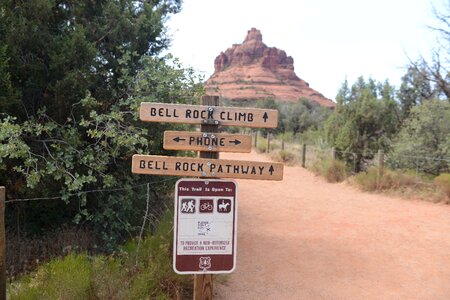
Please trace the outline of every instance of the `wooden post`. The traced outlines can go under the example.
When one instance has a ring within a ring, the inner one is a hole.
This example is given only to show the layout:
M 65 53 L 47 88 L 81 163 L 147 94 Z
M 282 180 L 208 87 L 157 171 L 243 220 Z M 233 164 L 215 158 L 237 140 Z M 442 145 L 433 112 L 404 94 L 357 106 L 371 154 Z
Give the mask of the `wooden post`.
M 260 131 L 256 130 L 255 132 L 254 139 L 254 148 L 257 149 L 257 145 L 258 133 Z
M 283 134 L 282 139 L 281 149 L 284 150 L 285 150 L 285 139 Z
M 384 154 L 383 150 L 379 149 L 381 150 L 378 150 L 378 174 L 381 175 L 383 174 L 384 170 Z
M 5 250 L 6 246 L 5 229 L 5 220 L 4 216 L 5 210 L 5 187 L 1 186 L 0 189 L 0 300 L 6 300 L 6 261 Z
M 333 160 L 337 159 L 336 158 L 336 149 L 337 148 L 333 147 L 331 149 L 331 155 Z
M 271 133 L 268 133 L 267 136 L 267 140 L 266 153 L 269 153 L 270 151 L 270 147 Z
M 198 274 L 194 276 L 194 300 L 201 300 L 212 299 L 213 295 L 213 278 L 212 274 Z M 220 105 L 218 96 L 202 96 L 201 101 L 201 105 L 205 105 L 213 108 Z M 215 133 L 219 132 L 219 124 L 209 124 L 207 125 L 201 125 L 201 132 Z M 208 158 L 219 159 L 219 152 L 199 151 L 199 158 Z
M 302 151 L 302 167 L 305 168 L 306 166 L 306 144 L 303 144 Z

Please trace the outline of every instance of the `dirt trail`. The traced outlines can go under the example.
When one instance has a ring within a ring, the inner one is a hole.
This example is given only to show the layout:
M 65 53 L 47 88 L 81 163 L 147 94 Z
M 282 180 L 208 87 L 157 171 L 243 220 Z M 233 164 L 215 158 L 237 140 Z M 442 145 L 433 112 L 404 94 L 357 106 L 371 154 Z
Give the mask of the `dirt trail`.
M 300 167 L 285 167 L 284 180 L 280 182 L 238 180 L 239 188 L 237 268 L 224 284 L 216 283 L 217 299 L 414 299 L 450 300 L 450 206 L 363 193 L 346 184 L 330 184 Z M 220 154 L 223 159 L 267 160 L 266 157 L 253 153 L 249 155 L 235 154 Z

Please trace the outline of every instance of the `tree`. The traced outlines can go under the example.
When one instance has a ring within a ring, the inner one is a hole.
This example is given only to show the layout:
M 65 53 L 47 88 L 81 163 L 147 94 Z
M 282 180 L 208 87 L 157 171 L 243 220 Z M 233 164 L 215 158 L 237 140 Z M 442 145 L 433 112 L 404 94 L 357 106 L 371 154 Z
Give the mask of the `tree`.
M 9 112 L 0 116 L 0 181 L 7 183 L 9 197 L 60 196 L 67 202 L 22 203 L 7 209 L 19 210 L 22 221 L 26 219 L 28 228 L 54 226 L 71 219 L 92 224 L 112 247 L 126 234 L 136 229 L 136 220 L 140 221 L 143 207 L 142 190 L 133 190 L 133 186 L 156 180 L 150 176 L 132 176 L 130 169 L 131 155 L 135 153 L 164 153 L 161 147 L 161 137 L 166 124 L 147 125 L 138 120 L 138 107 L 141 101 L 151 101 L 191 103 L 197 99 L 201 90 L 192 71 L 184 69 L 172 57 L 160 57 L 160 51 L 168 46 L 168 40 L 164 34 L 164 22 L 169 14 L 179 12 L 180 0 L 133 1 L 62 1 L 36 0 L 24 2 L 5 1 L 0 11 L 3 17 L 0 21 L 0 46 L 0 71 L 10 78 L 0 84 L 10 87 L 7 96 L 0 98 L 0 108 L 11 104 Z M 111 192 L 88 194 L 87 190 L 127 188 L 122 194 Z M 151 187 L 153 199 L 171 184 L 162 183 Z
M 438 43 L 436 48 L 432 50 L 432 57 L 430 61 L 422 57 L 416 61 L 411 62 L 409 69 L 413 70 L 430 83 L 435 97 L 442 99 L 445 99 L 450 102 L 450 59 L 449 55 L 450 47 L 450 3 L 448 3 L 445 12 L 439 11 L 435 8 L 434 11 L 435 17 L 438 24 L 437 26 L 430 26 L 430 29 L 439 33 Z
M 280 108 L 281 112 L 284 117 L 283 120 L 284 126 L 287 131 L 291 131 L 294 136 L 298 133 L 304 132 L 309 129 L 313 129 L 316 130 L 322 127 L 325 121 L 331 112 L 331 110 L 316 103 L 305 99 L 301 99 L 294 103 L 283 103 Z
M 411 169 L 416 169 L 418 163 L 422 163 L 421 169 L 428 173 L 436 175 L 442 172 L 449 172 L 450 160 L 450 103 L 441 100 L 433 99 L 412 108 L 408 118 L 405 122 L 393 144 L 392 151 L 389 157 L 389 163 L 396 167 Z
M 329 143 L 335 147 L 342 154 L 341 157 L 349 163 L 355 160 L 357 172 L 361 170 L 365 160 L 373 158 L 373 153 L 380 149 L 388 149 L 390 140 L 395 133 L 399 124 L 397 114 L 398 108 L 393 96 L 393 89 L 387 81 L 384 84 L 378 83 L 371 79 L 366 82 L 361 76 L 349 89 L 347 81 L 344 82 L 336 97 L 337 101 L 337 107 L 326 122 L 325 129 Z
M 402 78 L 401 84 L 397 96 L 400 104 L 402 119 L 406 119 L 408 116 L 411 108 L 435 97 L 436 92 L 432 88 L 430 82 L 426 76 L 426 70 L 410 66 L 407 71 L 407 72 Z
M 78 103 L 88 91 L 106 107 L 124 96 L 125 86 L 119 81 L 125 69 L 130 75 L 134 75 L 139 67 L 139 57 L 145 54 L 154 56 L 167 47 L 168 41 L 164 33 L 164 22 L 169 14 L 178 12 L 180 8 L 180 0 L 135 1 L 130 0 L 120 1 L 67 1 L 37 0 L 20 2 L 9 0 L 4 0 L 2 6 L 0 45 L 7 45 L 7 54 L 9 58 L 9 70 L 13 87 L 21 93 L 21 103 L 15 107 L 15 115 L 23 120 L 36 115 L 42 107 L 46 107 L 48 115 L 57 122 L 64 123 L 71 113 L 73 104 Z M 134 54 L 127 62 L 126 68 L 119 62 L 128 53 Z

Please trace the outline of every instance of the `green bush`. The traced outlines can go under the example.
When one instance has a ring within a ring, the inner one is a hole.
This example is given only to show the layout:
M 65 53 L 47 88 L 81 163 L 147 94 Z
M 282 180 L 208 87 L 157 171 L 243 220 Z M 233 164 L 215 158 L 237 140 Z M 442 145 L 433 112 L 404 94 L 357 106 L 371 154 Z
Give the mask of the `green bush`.
M 72 299 L 88 299 L 92 298 L 92 290 L 91 286 L 92 268 L 87 255 L 83 254 L 78 255 L 74 254 L 70 254 L 63 258 L 59 258 L 52 261 L 41 266 L 33 275 L 25 277 L 25 280 L 16 285 L 12 284 L 10 290 L 10 299 L 63 299 L 67 300 Z
M 448 173 L 443 173 L 435 178 L 434 181 L 435 184 L 438 190 L 442 191 L 445 196 L 450 199 L 450 174 Z
M 276 153 L 273 157 L 274 160 L 282 162 L 292 162 L 295 158 L 294 154 L 287 150 L 281 150 L 277 152 Z
M 267 139 L 261 136 L 258 136 L 257 144 L 256 149 L 257 152 L 260 153 L 265 153 L 266 151 L 267 143 Z
M 163 215 L 154 233 L 148 235 L 139 243 L 135 238 L 122 247 L 118 253 L 108 256 L 89 257 L 85 254 L 70 254 L 64 258 L 59 258 L 41 266 L 33 274 L 23 277 L 8 286 L 9 299 L 88 299 L 173 299 L 178 298 L 183 299 L 192 297 L 192 277 L 177 275 L 172 271 L 172 242 L 173 212 L 168 211 Z
M 356 183 L 362 190 L 367 191 L 385 190 L 403 188 L 401 187 L 416 186 L 416 180 L 414 176 L 409 174 L 397 171 L 388 170 L 384 170 L 381 174 L 378 173 L 378 169 L 375 167 L 371 167 L 365 172 L 358 173 L 354 178 Z
M 449 172 L 450 168 L 450 163 L 446 160 L 450 155 L 450 140 L 449 136 L 450 128 L 450 102 L 439 100 L 429 100 L 412 108 L 409 116 L 406 120 L 392 146 L 392 149 L 387 162 L 392 168 L 415 169 L 419 166 L 422 172 L 434 175 Z
M 329 182 L 335 183 L 336 182 L 341 182 L 345 180 L 347 176 L 346 167 L 344 162 L 338 160 L 330 159 L 324 159 L 322 160 L 318 160 L 313 164 L 312 168 L 313 172 L 314 172 L 322 176 Z

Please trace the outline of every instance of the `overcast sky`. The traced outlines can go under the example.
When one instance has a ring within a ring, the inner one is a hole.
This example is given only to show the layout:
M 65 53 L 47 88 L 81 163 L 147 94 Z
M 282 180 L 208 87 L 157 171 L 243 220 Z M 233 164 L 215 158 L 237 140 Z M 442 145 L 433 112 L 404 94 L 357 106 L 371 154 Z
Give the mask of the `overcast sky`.
M 421 55 L 428 56 L 431 48 L 436 45 L 437 34 L 426 27 L 437 23 L 433 15 L 433 6 L 441 10 L 450 5 L 450 0 L 298 0 L 278 0 L 274 1 L 258 0 L 184 0 L 182 12 L 170 18 L 168 25 L 173 40 L 170 51 L 186 66 L 190 66 L 202 73 L 208 78 L 214 71 L 214 58 L 235 43 L 242 43 L 248 30 L 254 27 L 260 30 L 263 36 L 263 41 L 267 46 L 281 49 L 294 58 L 295 73 L 301 78 L 310 83 L 311 87 L 333 100 L 342 82 L 347 78 L 352 84 L 358 76 L 371 77 L 379 81 L 387 79 L 393 84 L 398 85 L 408 62 L 408 57 L 415 59 Z

